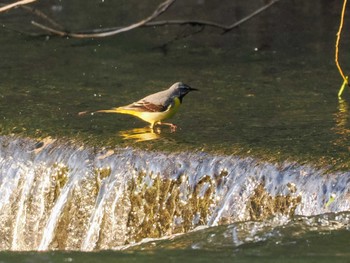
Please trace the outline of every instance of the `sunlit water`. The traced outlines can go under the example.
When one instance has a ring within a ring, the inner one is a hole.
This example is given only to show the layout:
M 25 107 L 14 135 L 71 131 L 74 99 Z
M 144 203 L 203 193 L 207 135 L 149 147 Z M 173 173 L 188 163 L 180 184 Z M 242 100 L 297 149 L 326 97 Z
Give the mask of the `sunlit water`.
M 347 89 L 341 101 L 336 96 L 341 80 L 334 65 L 334 44 L 341 5 L 326 1 L 281 2 L 234 31 L 222 35 L 220 30 L 206 28 L 196 35 L 198 27 L 173 26 L 158 28 L 144 28 L 112 38 L 75 40 L 50 37 L 32 37 L 17 31 L 39 33 L 28 22 L 39 19 L 19 9 L 0 15 L 1 29 L 0 92 L 1 128 L 0 221 L 0 261 L 5 262 L 61 262 L 82 261 L 86 262 L 143 261 L 223 261 L 239 260 L 243 262 L 288 262 L 293 260 L 327 262 L 348 257 L 349 223 L 349 94 Z M 187 96 L 179 112 L 172 121 L 180 127 L 175 134 L 164 128 L 159 132 L 149 131 L 143 122 L 128 116 L 99 114 L 79 116 L 79 112 L 107 108 L 129 103 L 153 92 L 166 88 L 176 81 L 183 81 L 201 91 Z M 130 1 L 90 3 L 82 13 L 80 2 L 63 1 L 59 3 L 47 1 L 37 5 L 69 28 L 80 29 L 129 24 L 153 11 L 151 3 L 138 2 L 132 7 L 143 12 L 129 14 Z M 191 17 L 233 23 L 264 3 L 239 2 L 178 1 L 164 18 Z M 345 70 L 350 57 L 345 47 L 349 47 L 349 37 L 345 30 L 342 36 L 340 58 Z M 18 251 L 49 251 L 20 253 Z

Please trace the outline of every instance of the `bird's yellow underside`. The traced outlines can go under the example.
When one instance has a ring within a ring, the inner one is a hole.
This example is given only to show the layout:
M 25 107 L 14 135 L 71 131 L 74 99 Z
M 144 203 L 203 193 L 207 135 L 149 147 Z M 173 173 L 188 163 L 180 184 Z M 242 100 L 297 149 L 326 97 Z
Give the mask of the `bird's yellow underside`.
M 140 111 L 131 109 L 127 109 L 123 107 L 120 107 L 108 110 L 101 110 L 97 112 L 117 113 L 126 114 L 127 114 L 135 116 L 151 124 L 151 128 L 153 128 L 155 124 L 159 123 L 164 120 L 167 119 L 171 118 L 178 110 L 181 103 L 179 98 L 174 98 L 174 104 L 169 106 L 167 110 L 166 111 L 158 112 L 152 112 Z

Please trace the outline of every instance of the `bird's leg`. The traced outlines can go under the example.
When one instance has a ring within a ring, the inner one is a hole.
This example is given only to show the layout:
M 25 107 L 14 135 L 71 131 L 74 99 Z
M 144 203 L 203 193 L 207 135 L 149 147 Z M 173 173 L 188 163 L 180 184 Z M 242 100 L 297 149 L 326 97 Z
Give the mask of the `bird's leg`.
M 161 130 L 160 127 L 156 127 L 154 125 L 152 129 L 151 127 L 151 133 L 157 134 L 161 134 Z
M 171 132 L 175 132 L 177 128 L 178 127 L 174 124 L 170 123 L 159 122 L 160 125 L 166 125 L 170 127 Z

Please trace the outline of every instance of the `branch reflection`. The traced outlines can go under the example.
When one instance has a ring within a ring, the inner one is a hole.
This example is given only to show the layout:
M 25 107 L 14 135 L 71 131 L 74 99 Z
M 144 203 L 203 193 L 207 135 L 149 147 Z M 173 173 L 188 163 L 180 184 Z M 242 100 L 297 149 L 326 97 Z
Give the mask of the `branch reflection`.
M 339 101 L 338 112 L 334 114 L 335 125 L 334 129 L 335 133 L 339 135 L 339 139 L 338 137 L 334 142 L 334 144 L 340 146 L 344 146 L 342 147 L 347 146 L 350 133 L 350 130 L 348 126 L 349 110 L 348 103 L 344 100 L 340 98 Z

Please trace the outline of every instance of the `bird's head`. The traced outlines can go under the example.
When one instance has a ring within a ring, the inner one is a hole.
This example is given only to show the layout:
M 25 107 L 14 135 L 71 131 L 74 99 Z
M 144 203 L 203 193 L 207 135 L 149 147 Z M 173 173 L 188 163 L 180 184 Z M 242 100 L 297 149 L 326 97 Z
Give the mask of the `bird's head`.
M 173 91 L 174 96 L 179 98 L 182 103 L 182 101 L 183 97 L 191 91 L 196 91 L 199 89 L 192 88 L 189 86 L 181 82 L 177 82 L 170 87 Z

